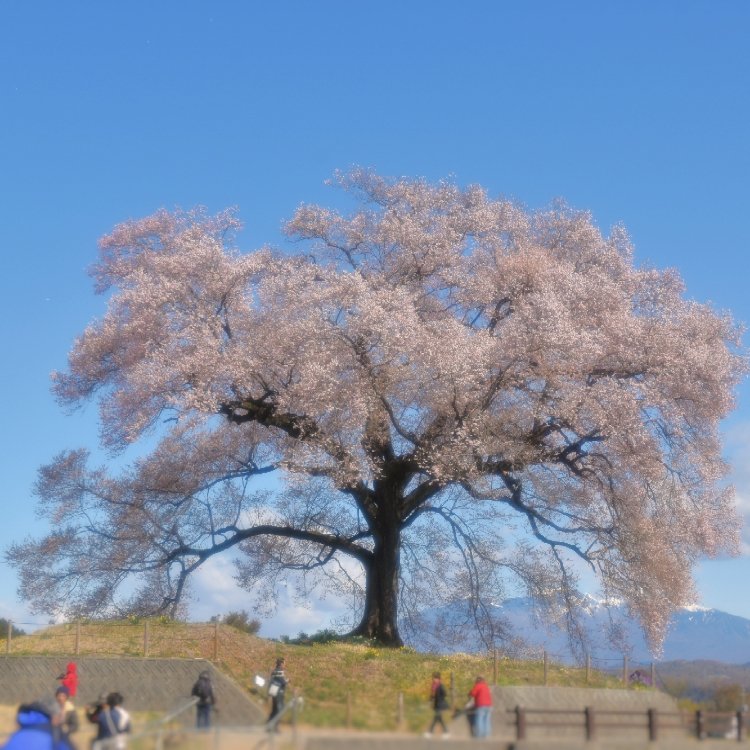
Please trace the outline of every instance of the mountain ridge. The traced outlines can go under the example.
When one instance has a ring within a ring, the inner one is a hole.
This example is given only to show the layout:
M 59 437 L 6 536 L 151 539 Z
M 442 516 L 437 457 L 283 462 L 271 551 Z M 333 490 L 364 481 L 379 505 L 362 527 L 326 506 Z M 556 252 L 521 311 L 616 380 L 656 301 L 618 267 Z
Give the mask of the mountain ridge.
M 617 602 L 606 602 L 587 596 L 576 611 L 585 639 L 584 652 L 589 654 L 598 668 L 606 668 L 606 661 L 621 661 L 625 655 L 633 662 L 713 661 L 736 665 L 750 665 L 750 619 L 715 609 L 692 606 L 677 610 L 671 618 L 661 654 L 653 654 L 644 636 L 641 626 L 628 612 L 624 604 Z M 552 612 L 542 617 L 533 600 L 527 597 L 514 597 L 488 607 L 492 617 L 504 631 L 515 634 L 515 639 L 498 641 L 498 647 L 510 651 L 540 652 L 544 650 L 554 658 L 564 662 L 580 660 L 580 654 L 574 654 L 565 627 L 555 623 Z M 479 652 L 487 648 L 475 631 L 456 624 L 467 619 L 461 605 L 450 605 L 429 610 L 423 614 L 431 635 L 419 644 L 411 643 L 418 648 L 437 648 L 449 651 Z

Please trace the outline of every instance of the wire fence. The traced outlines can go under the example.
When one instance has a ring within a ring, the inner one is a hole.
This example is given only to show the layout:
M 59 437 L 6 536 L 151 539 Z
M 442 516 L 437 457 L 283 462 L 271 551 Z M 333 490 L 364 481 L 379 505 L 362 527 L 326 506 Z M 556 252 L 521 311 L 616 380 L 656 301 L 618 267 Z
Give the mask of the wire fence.
M 59 654 L 99 656 L 117 655 L 170 658 L 189 652 L 195 656 L 216 662 L 227 655 L 222 648 L 224 630 L 218 622 L 206 623 L 187 623 L 158 618 L 141 620 L 135 619 L 119 621 L 81 621 L 53 624 L 30 641 L 14 633 L 17 627 L 42 627 L 44 623 L 7 621 L 7 631 L 5 635 L 5 653 L 21 655 L 54 655 Z M 506 658 L 542 664 L 541 685 L 554 681 L 554 671 L 572 667 L 585 670 L 585 681 L 590 683 L 593 673 L 603 673 L 618 677 L 624 686 L 655 687 L 665 688 L 664 681 L 659 677 L 655 661 L 634 660 L 625 653 L 620 657 L 602 657 L 587 655 L 572 665 L 570 653 L 562 654 L 543 649 L 525 650 L 522 654 L 500 649 L 493 649 L 489 653 L 493 683 L 497 684 L 501 660 Z
M 187 623 L 155 620 L 97 621 L 85 621 L 56 624 L 40 633 L 31 641 L 13 633 L 17 626 L 38 626 L 42 623 L 8 623 L 5 638 L 5 653 L 22 655 L 39 654 L 45 655 L 62 654 L 101 656 L 110 655 L 114 652 L 122 655 L 167 658 L 177 656 L 188 651 L 203 658 L 215 661 L 219 660 L 222 631 L 218 623 Z

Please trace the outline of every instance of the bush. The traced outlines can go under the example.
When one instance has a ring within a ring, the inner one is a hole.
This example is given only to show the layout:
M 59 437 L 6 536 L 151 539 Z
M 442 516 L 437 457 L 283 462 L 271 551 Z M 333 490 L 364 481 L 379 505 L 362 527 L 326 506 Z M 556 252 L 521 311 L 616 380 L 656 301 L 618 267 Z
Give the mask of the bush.
M 287 635 L 281 635 L 278 640 L 283 643 L 287 644 L 308 646 L 316 644 L 343 643 L 371 646 L 376 649 L 378 644 L 371 640 L 361 636 L 342 635 L 331 629 L 323 629 L 311 635 L 304 632 L 300 632 L 295 639 Z
M 212 618 L 213 623 L 217 621 L 235 628 L 243 632 L 256 636 L 260 629 L 261 625 L 260 621 L 256 619 L 251 619 L 249 613 L 244 610 L 239 611 L 233 611 L 221 616 Z
M 343 640 L 339 634 L 330 629 L 324 629 L 310 635 L 301 631 L 298 635 L 297 638 L 288 640 L 288 642 L 296 645 L 301 645 L 324 644 Z

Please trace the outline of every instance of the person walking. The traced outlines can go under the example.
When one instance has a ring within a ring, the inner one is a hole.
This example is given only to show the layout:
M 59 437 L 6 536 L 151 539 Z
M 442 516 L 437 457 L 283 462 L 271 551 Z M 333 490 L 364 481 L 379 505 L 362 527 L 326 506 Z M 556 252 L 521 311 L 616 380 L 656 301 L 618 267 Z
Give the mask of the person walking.
M 269 681 L 268 694 L 272 701 L 270 713 L 268 719 L 269 728 L 273 731 L 278 731 L 278 717 L 283 710 L 285 701 L 285 692 L 288 682 L 285 671 L 285 658 L 277 658 L 274 670 L 271 673 Z
M 443 738 L 449 738 L 450 734 L 443 718 L 443 712 L 449 708 L 446 691 L 439 672 L 434 672 L 431 685 L 430 697 L 434 714 L 429 730 L 425 733 L 425 737 L 432 737 L 435 730 L 438 724 L 441 726 Z
M 200 674 L 192 689 L 192 695 L 198 699 L 196 706 L 196 725 L 198 729 L 205 729 L 210 728 L 212 711 L 215 705 L 215 696 L 211 679 L 210 674 L 207 670 L 203 670 Z
M 70 735 L 79 730 L 79 721 L 77 711 L 70 697 L 67 687 L 62 685 L 57 688 L 55 695 L 55 699 L 59 708 L 58 712 L 53 716 L 52 723 L 58 737 L 62 739 L 73 748 L 74 744 L 71 740 Z
M 109 740 L 102 745 L 108 750 L 123 750 L 126 746 L 126 739 L 124 735 L 131 732 L 131 722 L 129 712 L 123 707 L 124 697 L 118 692 L 111 692 L 106 697 L 106 702 L 100 706 L 96 714 L 97 732 L 95 741 Z
M 490 689 L 483 676 L 477 676 L 475 683 L 469 693 L 469 697 L 473 700 L 474 709 L 474 737 L 479 738 L 486 738 L 490 736 L 491 730 L 491 720 L 492 698 Z

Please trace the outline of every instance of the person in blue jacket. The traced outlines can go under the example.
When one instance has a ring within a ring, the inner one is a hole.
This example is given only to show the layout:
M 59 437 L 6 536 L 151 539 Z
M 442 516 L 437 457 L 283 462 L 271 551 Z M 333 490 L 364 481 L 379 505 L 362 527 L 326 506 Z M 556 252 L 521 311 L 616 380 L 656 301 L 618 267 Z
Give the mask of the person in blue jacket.
M 54 701 L 37 701 L 29 704 L 23 704 L 19 707 L 16 718 L 19 729 L 11 735 L 1 750 L 71 750 L 71 746 L 53 730 L 52 718 L 55 713 Z

